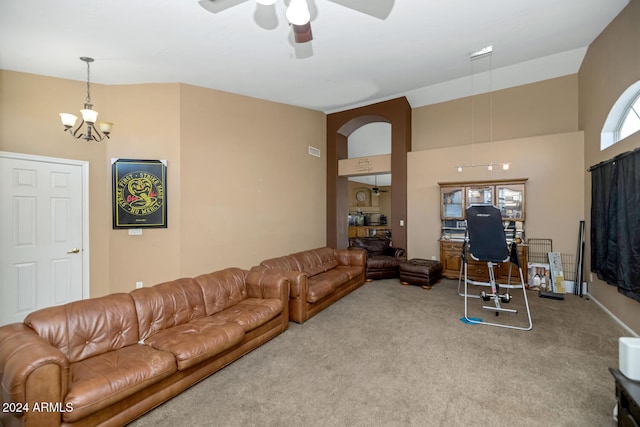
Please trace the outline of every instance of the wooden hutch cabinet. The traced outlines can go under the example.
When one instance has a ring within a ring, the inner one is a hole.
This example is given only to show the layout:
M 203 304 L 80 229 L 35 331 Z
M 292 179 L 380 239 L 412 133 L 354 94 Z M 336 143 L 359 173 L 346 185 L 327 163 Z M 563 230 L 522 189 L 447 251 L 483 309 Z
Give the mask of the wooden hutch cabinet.
M 474 204 L 490 204 L 496 206 L 501 211 L 507 243 L 517 242 L 517 247 L 525 283 L 527 283 L 527 271 L 528 247 L 524 244 L 525 204 L 525 186 L 527 179 L 439 183 L 441 194 L 440 206 L 441 216 L 440 259 L 443 266 L 443 276 L 453 279 L 459 278 L 462 263 L 461 256 L 466 234 L 466 208 Z M 470 279 L 480 281 L 488 281 L 489 277 L 487 263 L 468 259 L 468 274 Z M 494 266 L 494 271 L 497 281 L 501 283 L 507 283 L 510 263 L 501 263 Z M 519 281 L 519 273 L 516 267 L 512 265 L 511 282 Z

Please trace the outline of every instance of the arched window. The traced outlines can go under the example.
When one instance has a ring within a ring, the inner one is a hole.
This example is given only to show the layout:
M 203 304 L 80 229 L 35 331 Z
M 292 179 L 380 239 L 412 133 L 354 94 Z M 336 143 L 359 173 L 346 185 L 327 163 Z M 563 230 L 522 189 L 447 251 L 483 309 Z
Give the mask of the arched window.
M 640 130 L 640 80 L 627 89 L 618 99 L 611 110 L 603 127 L 601 135 L 601 151 L 632 134 Z

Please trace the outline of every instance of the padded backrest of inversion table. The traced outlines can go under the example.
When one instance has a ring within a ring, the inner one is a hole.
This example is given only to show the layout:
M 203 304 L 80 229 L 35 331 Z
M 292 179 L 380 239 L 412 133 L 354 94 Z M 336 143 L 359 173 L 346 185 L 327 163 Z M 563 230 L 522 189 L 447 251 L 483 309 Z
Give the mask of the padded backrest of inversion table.
M 500 211 L 499 209 L 491 205 L 473 205 L 466 208 L 466 213 L 470 255 L 476 260 L 489 262 L 506 262 L 509 258 L 509 249 L 507 244 Z

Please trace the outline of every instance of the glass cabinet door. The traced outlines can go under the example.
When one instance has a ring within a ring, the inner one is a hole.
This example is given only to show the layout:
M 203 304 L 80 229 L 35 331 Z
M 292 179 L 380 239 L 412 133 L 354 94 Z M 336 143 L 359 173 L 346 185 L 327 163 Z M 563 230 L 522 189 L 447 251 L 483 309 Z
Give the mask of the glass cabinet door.
M 497 207 L 500 209 L 503 219 L 518 220 L 525 220 L 525 193 L 524 195 L 525 188 L 524 184 L 511 184 L 509 185 L 502 185 L 496 186 L 497 198 Z
M 464 187 L 441 187 L 441 219 L 464 219 L 464 204 L 463 193 Z
M 493 195 L 494 191 L 494 186 L 474 186 L 472 187 L 467 187 L 466 204 L 467 207 L 472 205 L 481 204 L 486 204 L 493 205 L 494 203 Z

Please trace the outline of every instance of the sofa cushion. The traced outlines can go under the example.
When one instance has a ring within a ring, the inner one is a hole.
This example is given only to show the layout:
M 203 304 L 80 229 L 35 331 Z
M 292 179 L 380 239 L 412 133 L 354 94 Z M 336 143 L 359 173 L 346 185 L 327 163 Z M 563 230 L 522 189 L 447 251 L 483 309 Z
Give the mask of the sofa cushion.
M 23 322 L 53 346 L 58 348 L 72 363 L 137 343 L 139 332 L 135 308 L 131 295 L 122 293 L 73 302 L 66 304 L 42 309 L 29 314 Z
M 306 300 L 310 303 L 315 303 L 328 295 L 332 292 L 339 286 L 348 281 L 348 275 L 344 272 L 335 269 L 314 276 L 309 278 L 308 279 Z
M 245 275 L 244 271 L 238 268 L 230 268 L 223 270 L 198 276 L 194 278 L 195 282 L 199 285 L 203 293 L 205 308 L 205 314 L 209 316 L 236 305 L 247 297 L 247 291 L 245 281 Z
M 363 267 L 361 266 L 337 265 L 336 270 L 344 274 L 346 274 L 349 279 L 349 280 L 353 279 L 357 277 L 363 273 Z
M 242 326 L 245 332 L 249 332 L 267 322 L 282 312 L 283 306 L 282 301 L 278 299 L 247 298 L 234 306 L 217 313 L 212 316 L 212 320 L 217 320 L 223 322 L 234 322 Z
M 73 422 L 134 394 L 151 384 L 159 381 L 173 374 L 177 369 L 175 358 L 172 354 L 156 350 L 148 346 L 135 344 L 117 349 L 70 364 L 70 380 L 68 392 L 65 398 L 65 404 L 71 405 L 74 410 L 63 413 L 63 421 L 68 422 Z
M 220 321 L 209 317 L 201 317 L 190 322 L 159 331 L 145 340 L 145 343 L 156 349 L 173 353 L 177 362 L 178 370 L 183 370 L 226 350 L 240 342 L 244 336 L 244 328 L 237 323 Z
M 401 260 L 393 256 L 378 256 L 374 257 L 368 258 L 367 263 L 367 270 L 384 269 L 389 269 L 398 268 Z
M 159 284 L 152 287 L 135 289 L 130 294 L 134 301 L 138 318 L 140 339 L 144 340 L 156 333 L 191 321 L 205 315 L 204 300 L 201 287 L 191 278 L 184 278 Z

